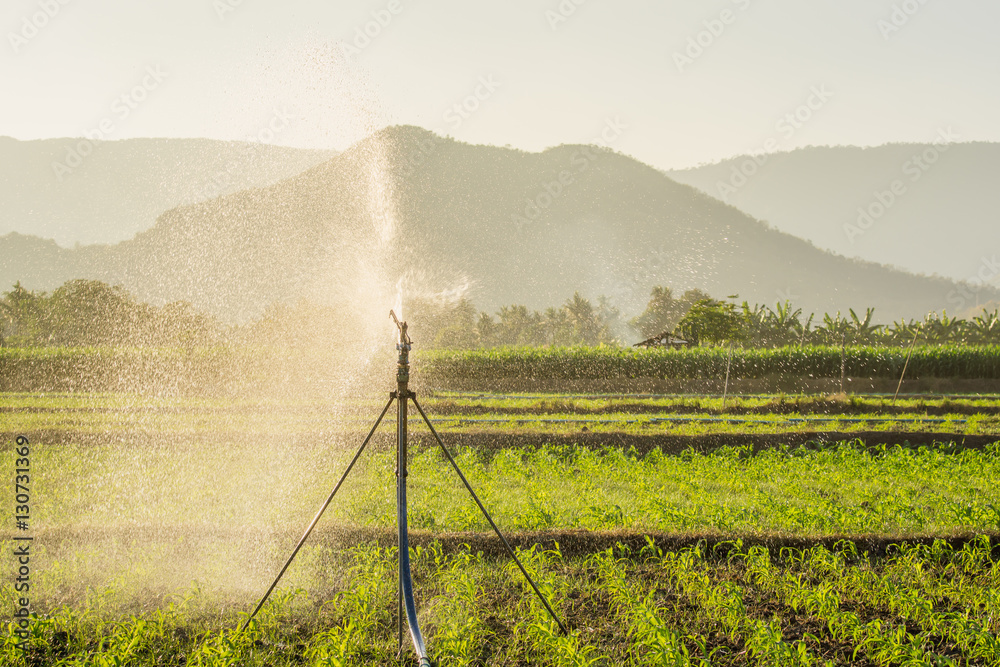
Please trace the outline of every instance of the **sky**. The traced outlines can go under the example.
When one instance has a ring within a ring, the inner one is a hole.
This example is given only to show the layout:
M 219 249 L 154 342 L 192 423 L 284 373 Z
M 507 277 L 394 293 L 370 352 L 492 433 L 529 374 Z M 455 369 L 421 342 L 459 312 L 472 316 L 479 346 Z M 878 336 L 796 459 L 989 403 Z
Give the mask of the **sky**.
M 323 0 L 4 0 L 0 15 L 1 134 L 26 139 L 95 135 L 101 138 L 162 137 L 250 138 L 290 146 L 343 149 L 380 126 L 411 123 L 469 143 L 513 146 L 534 151 L 565 143 L 593 143 L 610 122 L 623 129 L 613 148 L 661 169 L 684 168 L 741 154 L 816 145 L 868 145 L 933 141 L 940 126 L 954 127 L 964 140 L 1000 141 L 1000 4 L 994 0 L 510 0 L 495 2 L 444 0 L 368 0 L 348 3 Z

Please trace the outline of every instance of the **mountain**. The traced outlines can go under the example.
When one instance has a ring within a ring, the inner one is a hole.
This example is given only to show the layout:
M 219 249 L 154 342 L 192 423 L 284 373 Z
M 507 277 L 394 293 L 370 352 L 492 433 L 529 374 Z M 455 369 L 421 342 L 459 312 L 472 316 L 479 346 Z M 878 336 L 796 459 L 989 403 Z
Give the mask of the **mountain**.
M 982 274 L 995 286 L 999 285 L 1000 227 L 996 220 L 1000 205 L 1000 143 L 961 143 L 957 144 L 897 144 L 871 148 L 843 147 L 815 147 L 757 157 L 742 156 L 714 164 L 668 173 L 671 178 L 693 186 L 791 234 L 810 241 L 823 249 L 920 273 L 934 274 L 979 283 Z
M 201 201 L 240 190 L 274 183 L 330 158 L 334 152 L 296 149 L 249 142 L 229 142 L 200 139 L 133 139 L 113 141 L 93 141 L 78 138 L 23 141 L 0 136 L 0 235 L 15 231 L 54 240 L 65 247 L 81 244 L 112 243 L 125 240 L 153 226 L 159 214 L 183 204 Z
M 1 239 L 0 258 L 0 280 L 8 284 L 19 278 L 30 288 L 53 289 L 69 272 L 122 285 L 155 304 L 182 298 L 233 321 L 259 316 L 269 303 L 299 298 L 364 305 L 384 314 L 398 295 L 451 298 L 463 293 L 488 312 L 514 302 L 538 309 L 560 304 L 576 291 L 593 298 L 604 294 L 627 315 L 641 311 L 653 286 L 700 287 L 719 297 L 738 293 L 741 299 L 771 304 L 788 299 L 810 312 L 874 306 L 881 320 L 918 316 L 947 307 L 960 286 L 941 278 L 925 277 L 832 254 L 769 226 L 632 158 L 595 146 L 564 145 L 538 153 L 460 143 L 414 127 L 392 127 L 377 133 L 333 158 L 279 183 L 245 190 L 167 211 L 152 228 L 116 245 L 61 250 L 39 240 L 10 235 Z

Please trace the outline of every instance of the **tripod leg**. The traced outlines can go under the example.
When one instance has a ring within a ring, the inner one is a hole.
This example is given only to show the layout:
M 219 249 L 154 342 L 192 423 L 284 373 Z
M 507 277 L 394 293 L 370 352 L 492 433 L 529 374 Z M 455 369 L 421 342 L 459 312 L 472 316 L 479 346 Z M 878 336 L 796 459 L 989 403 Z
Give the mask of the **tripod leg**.
M 564 635 L 568 633 L 565 627 L 556 615 L 549 604 L 516 555 L 513 549 L 505 537 L 501 532 L 476 494 L 441 439 L 414 396 L 411 394 L 411 399 L 428 427 L 463 483 L 514 561 Z
M 288 559 L 275 579 L 254 610 L 240 629 L 240 632 L 244 631 L 263 606 L 307 539 L 339 489 L 345 480 L 369 442 L 391 405 L 396 396 L 392 395 L 367 436 L 358 450 L 340 479 L 309 525 Z

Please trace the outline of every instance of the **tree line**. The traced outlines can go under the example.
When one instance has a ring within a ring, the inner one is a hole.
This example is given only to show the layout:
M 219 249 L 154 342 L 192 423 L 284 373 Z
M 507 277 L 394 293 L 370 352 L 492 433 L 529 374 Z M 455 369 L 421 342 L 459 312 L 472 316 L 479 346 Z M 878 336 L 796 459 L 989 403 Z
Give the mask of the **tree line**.
M 749 348 L 773 348 L 791 345 L 868 345 L 907 346 L 915 342 L 925 345 L 953 344 L 1000 345 L 1000 312 L 983 310 L 980 315 L 968 320 L 930 312 L 923 320 L 900 320 L 888 325 L 874 324 L 874 309 L 868 308 L 861 316 L 851 308 L 847 314 L 806 315 L 787 301 L 774 306 L 714 299 L 699 289 L 688 290 L 676 298 L 668 287 L 658 286 L 653 288 L 644 313 L 626 322 L 618 310 L 602 297 L 595 306 L 577 293 L 560 307 L 537 312 L 520 305 L 504 306 L 492 316 L 485 312 L 477 313 L 473 305 L 466 300 L 446 307 L 418 303 L 408 311 L 417 315 L 413 321 L 427 325 L 433 347 L 462 349 L 509 346 L 623 345 L 668 334 L 690 346 L 736 345 Z
M 51 293 L 30 291 L 17 282 L 0 300 L 0 347 L 45 347 L 54 346 L 77 347 L 100 346 L 173 347 L 193 348 L 212 344 L 217 341 L 221 328 L 215 318 L 197 311 L 189 302 L 180 301 L 157 307 L 136 300 L 120 286 L 109 286 L 99 280 L 70 280 Z
M 478 311 L 466 298 L 454 303 L 416 300 L 408 304 L 405 312 L 414 339 L 438 348 L 468 349 L 482 347 L 525 346 L 618 345 L 622 322 L 621 313 L 602 296 L 596 305 L 577 293 L 560 306 L 548 308 L 541 312 L 519 305 L 502 306 L 494 315 Z
M 560 305 L 539 311 L 516 304 L 502 307 L 493 314 L 479 311 L 467 298 L 454 301 L 408 300 L 405 314 L 411 325 L 411 334 L 422 347 L 465 349 L 516 346 L 626 345 L 667 333 L 695 346 L 736 345 L 751 348 L 771 348 L 792 345 L 876 345 L 945 344 L 1000 345 L 1000 316 L 997 309 L 967 320 L 931 313 L 922 320 L 897 321 L 889 325 L 873 324 L 873 310 L 808 316 L 788 302 L 768 306 L 715 299 L 700 290 L 689 290 L 676 297 L 668 287 L 654 286 L 644 312 L 629 321 L 603 296 L 594 303 L 577 293 Z M 156 306 L 140 302 L 122 288 L 94 280 L 71 280 L 50 293 L 30 291 L 18 283 L 0 299 L 0 347 L 90 346 L 180 347 L 189 349 L 221 344 L 315 347 L 333 346 L 362 336 L 364 327 L 351 319 L 351 309 L 301 301 L 271 305 L 260 319 L 238 326 L 227 326 L 183 301 Z
M 805 318 L 801 308 L 794 308 L 789 302 L 777 303 L 774 309 L 760 304 L 751 306 L 745 301 L 739 306 L 731 302 L 705 299 L 694 304 L 681 318 L 673 330 L 675 334 L 695 345 L 721 345 L 730 344 L 755 348 L 772 348 L 793 345 L 861 345 L 892 346 L 961 344 L 966 345 L 1000 345 L 1000 312 L 983 309 L 981 314 L 970 319 L 951 317 L 946 314 L 929 313 L 921 320 L 899 320 L 887 325 L 873 323 L 874 309 L 869 307 L 861 316 L 851 308 L 846 315 L 825 313 L 818 321 L 814 313 Z

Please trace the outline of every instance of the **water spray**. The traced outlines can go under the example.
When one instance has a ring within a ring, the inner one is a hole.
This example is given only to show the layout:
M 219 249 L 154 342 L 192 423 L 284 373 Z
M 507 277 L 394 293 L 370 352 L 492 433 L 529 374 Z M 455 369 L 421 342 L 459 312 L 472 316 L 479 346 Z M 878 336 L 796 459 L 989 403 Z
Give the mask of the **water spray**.
M 407 323 L 398 319 L 394 311 L 390 310 L 390 315 L 398 330 L 397 350 L 398 354 L 396 377 L 397 390 L 390 393 L 389 399 L 345 471 L 309 525 L 271 585 L 240 629 L 245 630 L 263 606 L 311 533 L 365 449 L 394 401 L 397 406 L 397 468 L 398 586 L 397 592 L 398 646 L 400 657 L 402 653 L 403 621 L 404 610 L 410 636 L 420 667 L 431 666 L 417 619 L 409 557 L 406 495 L 408 422 L 408 402 L 411 401 L 460 479 L 509 554 L 547 611 L 565 636 L 567 630 L 523 565 L 510 544 L 498 527 L 462 472 L 418 402 L 415 393 L 409 390 L 409 353 L 412 347 L 412 341 L 407 332 Z

